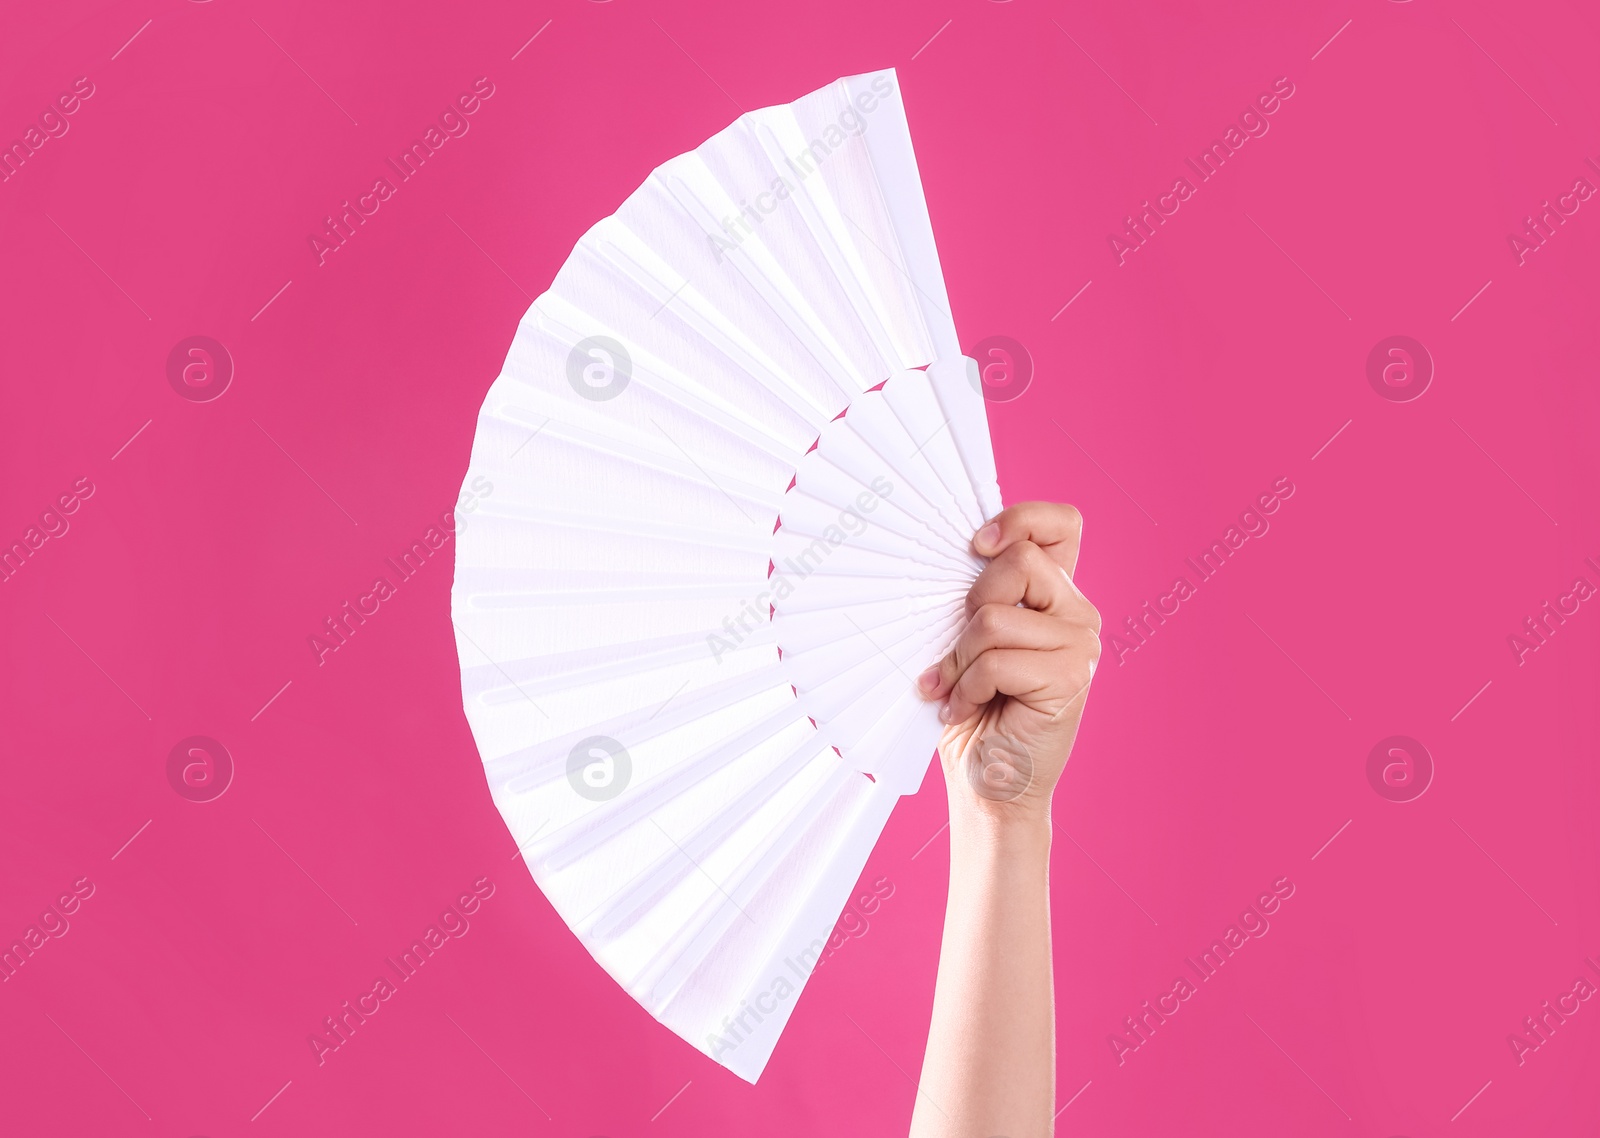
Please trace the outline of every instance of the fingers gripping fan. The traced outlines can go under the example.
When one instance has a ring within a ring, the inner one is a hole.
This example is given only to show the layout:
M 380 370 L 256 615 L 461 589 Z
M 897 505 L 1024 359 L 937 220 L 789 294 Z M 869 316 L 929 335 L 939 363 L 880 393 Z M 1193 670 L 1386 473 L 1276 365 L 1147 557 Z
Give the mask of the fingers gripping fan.
M 963 596 L 981 568 L 968 540 L 1001 505 L 980 386 L 959 350 L 895 74 L 887 71 L 843 79 L 794 103 L 748 113 L 696 150 L 666 162 L 613 214 L 584 235 L 548 290 L 529 309 L 480 412 L 467 482 L 482 500 L 459 536 L 452 602 L 465 705 L 494 799 L 540 888 L 598 962 L 659 1021 L 750 1082 L 759 1076 L 898 796 L 918 789 L 941 731 L 933 708 L 916 697 L 914 677 L 952 643 L 963 620 Z

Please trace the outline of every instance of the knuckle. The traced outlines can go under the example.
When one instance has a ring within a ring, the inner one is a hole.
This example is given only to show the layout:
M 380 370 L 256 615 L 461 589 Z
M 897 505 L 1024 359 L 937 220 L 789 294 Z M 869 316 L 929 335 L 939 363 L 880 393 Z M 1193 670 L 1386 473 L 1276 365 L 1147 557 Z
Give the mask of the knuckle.
M 1087 689 L 1092 679 L 1099 656 L 1098 648 L 1091 653 L 1087 651 L 1076 656 L 1067 669 L 1066 679 L 1071 693 L 1079 693 Z
M 1006 615 L 1003 606 L 993 603 L 981 605 L 977 611 L 972 622 L 976 637 L 986 641 L 993 640 L 1001 633 Z
M 1053 562 L 1040 546 L 1030 540 L 1024 539 L 1012 547 L 1018 565 L 1027 575 L 1031 576 L 1049 566 L 1053 566 Z
M 988 596 L 1003 586 L 1005 570 L 999 558 L 982 570 L 968 590 L 965 597 L 965 605 L 969 616 L 973 615 L 985 603 Z
M 1103 653 L 1103 644 L 1097 632 L 1094 636 L 1085 646 L 1085 655 L 1091 666 L 1098 663 Z

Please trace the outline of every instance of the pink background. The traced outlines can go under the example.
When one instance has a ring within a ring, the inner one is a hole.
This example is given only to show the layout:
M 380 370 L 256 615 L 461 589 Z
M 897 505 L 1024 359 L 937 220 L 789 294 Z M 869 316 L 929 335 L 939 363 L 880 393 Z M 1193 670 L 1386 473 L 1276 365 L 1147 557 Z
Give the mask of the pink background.
M 0 50 L 0 141 L 20 136 L 81 75 L 96 91 L 0 190 L 7 410 L 0 424 L 0 538 L 9 546 L 81 477 L 96 489 L 0 588 L 7 791 L 0 803 L 0 940 L 9 945 L 80 877 L 95 891 L 0 990 L 0 1091 L 9 1130 L 46 1134 L 894 1135 L 906 1127 L 925 1040 L 948 865 L 940 780 L 901 803 L 866 873 L 895 891 L 814 977 L 760 1085 L 750 1088 L 653 1023 L 590 961 L 513 858 L 460 708 L 446 549 L 320 666 L 307 638 L 455 502 L 479 408 L 520 316 L 583 232 L 666 158 L 693 147 L 746 109 L 793 99 L 843 74 L 898 67 L 962 343 L 1007 334 L 1031 351 L 1033 386 L 990 419 L 1006 498 L 1072 500 L 1088 518 L 1080 584 L 1117 630 L 1279 479 L 1296 487 L 1269 524 L 1120 664 L 1109 651 L 1057 801 L 1053 859 L 1060 1133 L 1095 1135 L 1580 1135 L 1600 1120 L 1600 1001 L 1588 1001 L 1520 1064 L 1506 1037 L 1600 962 L 1595 757 L 1600 600 L 1589 600 L 1520 664 L 1507 638 L 1600 560 L 1595 471 L 1597 198 L 1519 265 L 1506 238 L 1600 161 L 1600 16 L 1577 2 L 1176 5 L 586 3 L 70 2 L 13 6 Z M 319 1067 L 307 1038 L 480 877 L 496 886 L 471 924 Z M 433 159 L 320 267 L 307 239 L 481 75 L 496 91 Z M 1296 89 L 1254 138 L 1120 267 L 1107 239 L 1280 76 Z M 1368 351 L 1395 333 L 1425 344 L 1437 372 L 1421 399 L 1391 402 L 1367 382 Z M 167 382 L 168 352 L 194 334 L 224 343 L 237 371 L 221 399 L 192 403 Z M 1420 740 L 1437 768 L 1421 798 L 1390 802 L 1367 781 L 1367 753 L 1391 734 Z M 237 770 L 214 802 L 186 801 L 167 780 L 168 750 L 192 734 L 220 740 Z M 1296 892 L 1213 980 L 1198 982 L 1185 965 L 1281 876 Z M 1107 1037 L 1182 974 L 1200 991 L 1120 1064 Z

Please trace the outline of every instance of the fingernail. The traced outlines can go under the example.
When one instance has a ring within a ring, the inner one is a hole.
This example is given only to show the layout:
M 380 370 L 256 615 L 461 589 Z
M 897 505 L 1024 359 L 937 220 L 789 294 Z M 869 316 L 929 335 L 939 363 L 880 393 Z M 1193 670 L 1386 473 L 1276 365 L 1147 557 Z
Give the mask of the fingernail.
M 975 546 L 980 550 L 994 548 L 1000 540 L 1000 526 L 995 523 L 990 523 L 979 530 L 975 539 Z
M 917 686 L 923 693 L 931 693 L 937 689 L 940 671 L 939 666 L 935 664 L 926 670 L 917 678 Z
M 948 725 L 953 722 L 952 708 L 947 701 L 940 709 L 938 717 L 940 721 Z

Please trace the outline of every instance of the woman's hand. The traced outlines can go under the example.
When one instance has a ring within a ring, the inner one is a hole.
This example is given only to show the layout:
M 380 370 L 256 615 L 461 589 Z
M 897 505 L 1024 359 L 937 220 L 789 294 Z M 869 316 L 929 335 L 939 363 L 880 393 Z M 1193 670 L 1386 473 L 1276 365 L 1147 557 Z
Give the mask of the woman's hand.
M 951 651 L 918 679 L 923 698 L 944 700 L 940 718 L 948 725 L 939 748 L 954 811 L 962 804 L 999 817 L 1048 817 L 1049 802 L 1074 741 L 1092 677 L 1101 654 L 1099 613 L 1073 583 L 1082 527 L 1081 514 L 1070 505 L 1032 501 L 1007 508 L 977 532 L 972 549 L 992 559 L 967 594 L 966 608 L 970 620 Z
M 969 1138 L 1002 1134 L 1020 1138 L 1044 1138 L 1052 1133 L 1054 1114 L 1054 1018 L 1048 872 L 1051 839 L 1050 798 L 1075 739 L 1091 676 L 1100 656 L 1100 617 L 1070 579 L 1078 558 L 1081 516 L 1068 504 L 1026 503 L 1006 509 L 978 532 L 972 548 L 991 559 L 967 595 L 969 622 L 949 654 L 918 681 L 924 698 L 945 700 L 942 717 L 948 725 L 940 746 L 950 805 L 950 888 L 929 1037 L 911 1129 L 912 1138 Z

